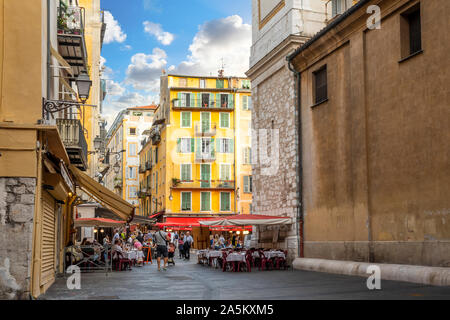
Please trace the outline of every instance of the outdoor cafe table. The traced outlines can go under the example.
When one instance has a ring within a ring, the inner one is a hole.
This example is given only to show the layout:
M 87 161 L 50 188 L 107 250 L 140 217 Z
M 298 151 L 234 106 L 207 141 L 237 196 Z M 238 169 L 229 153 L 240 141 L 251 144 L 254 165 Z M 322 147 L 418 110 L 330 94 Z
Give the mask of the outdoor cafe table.
M 279 251 L 265 251 L 263 252 L 265 256 L 265 257 L 269 259 L 274 258 L 280 257 L 285 259 L 286 258 L 284 253 Z M 258 258 L 260 257 L 258 251 L 256 251 L 253 253 L 253 257 Z
M 235 252 L 227 255 L 227 259 L 226 257 L 227 262 L 246 262 L 246 259 L 245 252 Z
M 137 260 L 139 258 L 144 258 L 143 252 L 141 251 L 135 250 L 131 250 L 129 251 L 125 251 L 124 254 L 125 257 L 130 260 Z

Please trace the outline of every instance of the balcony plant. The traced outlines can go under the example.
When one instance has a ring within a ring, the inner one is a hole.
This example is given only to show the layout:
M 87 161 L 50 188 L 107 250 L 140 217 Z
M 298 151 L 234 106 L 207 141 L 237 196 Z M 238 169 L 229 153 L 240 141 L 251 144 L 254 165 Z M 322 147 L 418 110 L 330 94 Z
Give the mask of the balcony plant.
M 181 182 L 181 180 L 176 178 L 172 178 L 172 186 L 174 187 L 178 186 Z

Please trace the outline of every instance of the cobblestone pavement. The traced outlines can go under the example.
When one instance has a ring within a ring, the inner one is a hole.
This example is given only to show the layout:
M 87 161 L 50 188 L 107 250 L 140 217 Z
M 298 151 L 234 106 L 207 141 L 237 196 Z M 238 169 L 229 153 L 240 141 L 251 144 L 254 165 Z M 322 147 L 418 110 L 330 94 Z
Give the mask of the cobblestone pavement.
M 185 262 L 175 258 L 176 266 L 169 266 L 167 271 L 157 271 L 156 261 L 151 265 L 140 267 L 135 267 L 130 271 L 114 272 L 107 275 L 103 273 L 83 273 L 81 279 L 81 290 L 69 290 L 66 285 L 66 278 L 58 278 L 49 290 L 39 299 L 48 300 L 70 299 L 89 300 L 110 300 L 121 299 L 130 300 L 149 299 L 153 300 L 158 299 L 180 300 L 188 297 L 192 300 L 244 299 L 248 300 L 257 299 L 265 300 L 292 299 L 450 299 L 450 287 L 436 287 L 410 283 L 382 280 L 381 284 L 382 290 L 367 290 L 365 278 L 314 272 L 292 270 L 280 271 L 263 271 L 253 270 L 249 273 L 243 272 L 238 273 L 228 272 L 196 264 L 196 254 L 191 254 L 191 261 Z

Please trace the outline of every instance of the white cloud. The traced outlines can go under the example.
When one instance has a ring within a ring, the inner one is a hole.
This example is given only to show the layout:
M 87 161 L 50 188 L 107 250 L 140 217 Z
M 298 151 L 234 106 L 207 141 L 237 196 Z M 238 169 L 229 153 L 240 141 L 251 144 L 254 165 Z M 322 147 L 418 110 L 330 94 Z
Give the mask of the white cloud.
M 143 5 L 145 10 L 149 10 L 157 13 L 161 13 L 162 11 L 162 9 L 161 4 L 159 0 L 143 0 Z
M 132 46 L 128 45 L 125 45 L 121 47 L 120 50 L 123 51 L 128 51 L 132 49 Z
M 117 20 L 115 20 L 113 16 L 109 11 L 104 11 L 104 15 L 106 26 L 104 41 L 105 44 L 116 42 L 122 43 L 126 40 L 127 36 L 122 30 Z
M 154 48 L 152 54 L 147 55 L 143 53 L 138 53 L 133 56 L 126 72 L 127 77 L 124 82 L 131 85 L 138 90 L 157 91 L 159 87 L 159 79 L 162 69 L 166 66 L 167 62 L 166 60 L 167 56 L 166 52 L 159 48 Z
M 102 116 L 107 122 L 107 130 L 109 129 L 118 113 L 122 110 L 130 107 L 141 106 L 145 106 L 154 103 L 158 104 L 159 100 L 159 95 L 143 95 L 136 92 L 128 92 L 117 98 L 113 99 L 112 100 L 110 96 L 105 102 L 103 108 L 103 112 Z
M 212 75 L 216 76 L 223 59 L 225 66 L 225 75 L 244 76 L 249 67 L 249 61 L 251 41 L 251 26 L 248 24 L 244 24 L 242 18 L 236 14 L 225 18 L 208 21 L 201 25 L 189 48 L 191 54 L 175 68 L 174 73 L 193 75 Z
M 112 96 L 121 96 L 125 93 L 126 89 L 120 84 L 112 80 L 108 80 L 106 81 L 107 91 L 107 95 Z
M 173 42 L 174 38 L 174 35 L 168 32 L 164 31 L 161 25 L 161 24 L 154 23 L 149 21 L 146 21 L 143 23 L 144 27 L 144 31 L 149 34 L 155 36 L 158 41 L 162 44 L 165 45 L 169 45 Z

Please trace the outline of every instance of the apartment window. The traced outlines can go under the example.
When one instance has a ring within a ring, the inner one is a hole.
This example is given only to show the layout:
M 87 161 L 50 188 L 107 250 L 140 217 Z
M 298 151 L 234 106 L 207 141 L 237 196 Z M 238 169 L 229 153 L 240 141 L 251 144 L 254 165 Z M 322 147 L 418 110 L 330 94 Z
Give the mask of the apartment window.
M 137 179 L 137 172 L 136 167 L 128 167 L 127 174 L 127 179 Z
M 244 147 L 243 152 L 243 164 L 251 164 L 251 148 L 249 147 Z
M 130 187 L 129 188 L 129 193 L 128 198 L 133 199 L 137 198 L 137 187 L 132 186 Z
M 181 128 L 191 128 L 191 112 L 181 112 Z
M 228 192 L 221 192 L 220 195 L 220 211 L 230 211 L 231 209 L 230 202 L 231 204 L 231 194 Z
M 201 211 L 210 211 L 211 209 L 211 193 L 209 192 L 201 192 Z
M 220 113 L 220 128 L 229 128 L 230 126 L 230 114 L 228 113 Z
M 421 24 L 421 19 L 420 4 L 419 4 L 411 8 L 401 15 L 401 34 L 402 54 L 402 58 L 406 58 L 422 51 Z
M 202 138 L 202 142 L 201 149 L 202 154 L 210 154 L 211 152 L 211 139 L 209 138 Z
M 191 93 L 178 93 L 178 99 L 179 107 L 194 107 L 195 105 L 195 94 Z
M 206 80 L 204 79 L 200 79 L 199 82 L 199 87 L 202 88 L 206 88 Z
M 252 101 L 251 100 L 251 96 L 242 96 L 242 109 L 245 110 L 251 110 Z
M 314 90 L 315 96 L 314 94 L 315 100 L 314 99 L 315 104 L 317 104 L 321 103 L 327 100 L 327 67 L 325 64 L 325 66 L 314 72 Z
M 246 176 L 242 177 L 244 178 L 244 193 L 251 193 L 252 191 L 252 176 Z
M 228 108 L 229 96 L 228 94 L 221 94 L 220 97 L 220 107 L 223 108 Z
M 210 107 L 210 101 L 213 101 L 213 98 L 211 98 L 211 94 L 207 93 L 202 93 L 201 96 L 201 106 L 206 108 L 209 107 Z
M 130 143 L 129 146 L 129 150 L 128 154 L 130 157 L 133 156 L 137 156 L 137 144 L 133 143 Z
M 231 179 L 231 164 L 220 164 L 220 170 L 219 179 L 223 181 L 230 181 Z
M 190 164 L 181 164 L 181 181 L 190 181 L 192 180 L 191 173 L 192 169 L 192 165 Z
M 242 88 L 245 89 L 250 89 L 250 80 L 242 80 Z
M 224 79 L 216 79 L 216 88 L 223 89 L 224 87 Z
M 194 138 L 180 138 L 178 139 L 177 140 L 177 152 L 182 153 L 189 153 L 194 152 Z
M 129 128 L 129 135 L 136 135 L 136 128 Z
M 181 192 L 181 210 L 184 211 L 190 211 L 192 210 L 191 205 L 191 196 L 192 196 L 191 192 Z
M 219 138 L 217 139 L 218 143 L 218 147 L 217 145 L 218 151 L 218 152 L 223 153 L 232 153 L 234 152 L 234 148 L 233 139 L 227 138 Z

